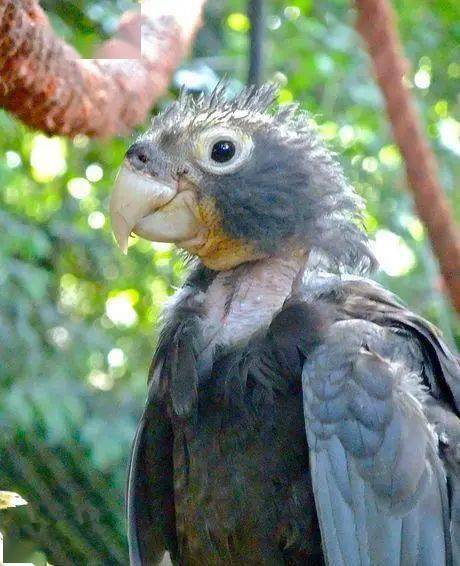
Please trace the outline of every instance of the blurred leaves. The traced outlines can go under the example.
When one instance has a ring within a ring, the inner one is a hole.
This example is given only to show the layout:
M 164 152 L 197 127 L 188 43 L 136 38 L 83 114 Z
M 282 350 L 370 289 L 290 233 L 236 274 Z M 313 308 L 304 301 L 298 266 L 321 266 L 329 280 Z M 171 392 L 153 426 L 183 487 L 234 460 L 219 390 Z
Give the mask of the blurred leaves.
M 3 453 L 0 474 L 0 489 L 16 491 L 30 503 L 26 508 L 1 513 L 7 527 L 6 556 L 11 561 L 30 561 L 35 550 L 46 550 L 53 564 L 126 563 L 122 499 L 129 448 L 146 391 L 146 374 L 155 343 L 159 311 L 183 277 L 183 265 L 171 247 L 133 239 L 126 258 L 115 247 L 107 217 L 109 194 L 117 168 L 134 137 L 101 143 L 79 135 L 73 140 L 49 138 L 28 129 L 0 111 L 0 228 L 2 235 L 0 250 L 0 441 Z M 392 140 L 381 97 L 370 74 L 368 61 L 353 27 L 354 14 L 349 3 L 340 1 L 272 0 L 268 4 L 266 59 L 266 78 L 281 84 L 280 102 L 298 101 L 311 113 L 331 147 L 338 153 L 348 175 L 368 204 L 364 219 L 385 269 L 377 277 L 415 309 L 441 327 L 449 341 L 460 335 L 460 329 L 444 296 L 436 263 L 407 191 L 400 155 Z M 460 34 L 458 4 L 453 0 L 436 3 L 397 0 L 395 4 L 406 51 L 413 66 L 406 77 L 415 93 L 428 132 L 440 164 L 442 181 L 456 214 L 460 219 L 460 201 L 456 181 L 460 176 L 458 128 L 459 121 Z M 193 58 L 176 73 L 175 86 L 185 84 L 195 91 L 213 88 L 220 75 L 227 74 L 235 91 L 244 83 L 247 68 L 248 26 L 245 1 L 208 2 L 205 26 L 199 34 Z M 63 10 L 61 2 L 43 1 L 56 30 L 88 57 L 96 44 L 110 34 L 122 11 L 135 4 L 127 0 L 115 1 L 73 0 L 73 10 Z M 173 91 L 159 106 L 174 97 Z

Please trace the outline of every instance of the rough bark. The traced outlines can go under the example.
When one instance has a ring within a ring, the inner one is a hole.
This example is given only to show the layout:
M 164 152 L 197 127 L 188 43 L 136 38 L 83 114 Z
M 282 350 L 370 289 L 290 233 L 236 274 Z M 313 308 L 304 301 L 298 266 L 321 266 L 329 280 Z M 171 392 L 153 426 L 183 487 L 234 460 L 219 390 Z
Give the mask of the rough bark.
M 201 20 L 201 13 L 205 0 L 187 0 L 186 5 L 180 0 L 145 0 L 141 5 L 142 13 L 127 16 L 122 22 L 121 36 L 100 48 L 101 57 L 125 56 L 125 59 L 84 59 L 71 47 L 55 35 L 44 13 L 36 0 L 0 0 L 0 104 L 30 126 L 52 134 L 74 135 L 80 133 L 91 136 L 106 137 L 129 132 L 134 126 L 143 122 L 155 99 L 165 91 L 174 70 L 186 53 Z M 142 49 L 136 43 L 134 29 L 142 27 Z M 130 57 L 141 51 L 143 55 L 128 60 L 126 53 Z
M 457 311 L 460 312 L 460 233 L 452 214 L 450 206 L 439 181 L 437 166 L 433 153 L 424 134 L 414 97 L 403 78 L 410 66 L 404 56 L 395 20 L 395 13 L 388 0 L 356 0 L 358 15 L 356 26 L 367 46 L 373 64 L 375 75 L 383 93 L 394 136 L 405 162 L 408 183 L 413 193 L 416 209 L 426 227 L 435 253 L 438 259 L 445 286 Z

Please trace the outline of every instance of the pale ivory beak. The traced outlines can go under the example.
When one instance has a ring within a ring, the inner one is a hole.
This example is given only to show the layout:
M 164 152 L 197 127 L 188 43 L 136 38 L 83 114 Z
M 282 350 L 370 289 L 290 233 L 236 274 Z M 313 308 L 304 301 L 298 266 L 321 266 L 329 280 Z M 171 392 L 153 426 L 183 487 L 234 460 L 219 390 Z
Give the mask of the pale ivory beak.
M 150 241 L 176 243 L 185 242 L 194 238 L 199 228 L 198 223 L 190 205 L 190 191 L 178 193 L 177 181 L 158 179 L 137 173 L 128 167 L 123 166 L 118 174 L 110 202 L 110 212 L 113 232 L 120 248 L 123 253 L 127 253 L 128 241 L 131 231 Z

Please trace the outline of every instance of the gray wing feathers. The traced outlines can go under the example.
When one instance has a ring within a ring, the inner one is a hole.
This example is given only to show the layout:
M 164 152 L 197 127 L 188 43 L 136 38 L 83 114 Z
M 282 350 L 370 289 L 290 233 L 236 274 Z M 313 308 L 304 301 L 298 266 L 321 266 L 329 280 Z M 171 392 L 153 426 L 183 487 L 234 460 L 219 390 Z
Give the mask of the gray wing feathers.
M 455 565 L 460 566 L 460 422 L 457 416 L 450 410 L 448 406 L 434 402 L 426 403 L 426 409 L 429 419 L 438 435 L 440 440 L 440 448 L 447 472 L 449 480 L 449 487 L 451 519 L 451 527 L 452 553 Z
M 126 498 L 126 509 L 127 531 L 127 535 L 129 542 L 129 546 L 130 564 L 135 565 L 141 564 L 141 559 L 135 514 L 134 492 L 136 488 L 135 483 L 138 476 L 137 463 L 135 457 L 138 452 L 144 425 L 142 420 L 137 429 L 128 466 L 128 478 Z
M 402 519 L 397 517 L 384 517 L 369 486 L 353 468 L 353 463 L 349 460 L 348 465 L 347 479 L 342 482 L 347 484 L 347 493 L 351 499 L 351 503 L 346 501 L 336 479 L 336 474 L 331 468 L 331 460 L 347 461 L 347 455 L 336 436 L 327 448 L 313 453 L 311 458 L 312 478 L 317 504 L 318 515 L 323 539 L 323 544 L 327 562 L 330 566 L 351 565 L 371 566 L 375 564 L 399 564 L 401 540 L 401 531 Z
M 126 504 L 130 565 L 135 566 L 160 564 L 167 549 L 175 556 L 177 548 L 173 499 L 173 476 L 171 455 L 172 445 L 172 432 L 164 407 L 160 401 L 153 399 L 146 408 L 139 423 L 132 449 L 128 472 Z
M 451 505 L 451 528 L 452 550 L 452 554 L 454 558 L 454 562 L 455 566 L 460 566 L 460 480 L 454 485 L 452 486 Z
M 445 472 L 437 451 L 437 437 L 423 411 L 423 399 L 428 396 L 420 384 L 420 377 L 412 373 L 399 361 L 388 357 L 393 342 L 395 352 L 405 351 L 397 342 L 403 340 L 389 330 L 365 321 L 352 320 L 334 323 L 325 341 L 305 363 L 303 373 L 304 403 L 307 433 L 310 449 L 313 485 L 327 561 L 332 565 L 442 565 L 451 563 L 449 527 L 449 512 Z

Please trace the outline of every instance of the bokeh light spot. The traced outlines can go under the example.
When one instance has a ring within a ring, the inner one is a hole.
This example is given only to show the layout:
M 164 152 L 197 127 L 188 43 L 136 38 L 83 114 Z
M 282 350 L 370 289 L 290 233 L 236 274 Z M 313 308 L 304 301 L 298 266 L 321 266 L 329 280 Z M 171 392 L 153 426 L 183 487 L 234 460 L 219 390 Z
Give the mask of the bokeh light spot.
M 399 277 L 405 275 L 412 270 L 416 263 L 416 258 L 413 252 L 400 236 L 386 229 L 379 229 L 375 234 L 375 239 L 371 244 L 375 255 L 379 263 L 382 270 L 388 275 L 392 277 Z
M 107 356 L 107 360 L 110 367 L 116 368 L 121 367 L 124 365 L 125 361 L 125 356 L 123 350 L 120 348 L 114 348 L 109 351 L 109 352 Z
M 415 240 L 419 242 L 423 240 L 425 234 L 425 230 L 423 225 L 421 221 L 415 216 L 411 214 L 405 214 L 401 216 L 401 224 L 406 228 L 413 238 Z
M 416 73 L 414 77 L 414 85 L 420 89 L 428 89 L 431 83 L 431 77 L 430 72 L 426 69 L 424 68 L 420 68 Z
M 89 142 L 89 137 L 83 134 L 78 134 L 73 138 L 72 142 L 75 148 L 77 148 L 82 149 L 88 146 Z
M 294 21 L 298 19 L 301 13 L 300 7 L 296 6 L 287 6 L 284 10 L 284 16 L 287 20 Z
M 321 134 L 326 140 L 330 140 L 334 139 L 337 135 L 338 131 L 338 127 L 337 123 L 331 121 L 327 121 L 320 125 L 319 128 Z
M 89 214 L 88 219 L 88 223 L 91 228 L 97 230 L 97 229 L 101 229 L 105 224 L 105 216 L 102 212 L 98 211 L 94 211 Z
M 68 331 L 65 327 L 60 326 L 56 326 L 49 330 L 48 335 L 49 339 L 54 345 L 60 349 L 65 349 L 69 345 L 70 339 L 70 335 Z
M 438 126 L 438 130 L 441 142 L 443 145 L 458 155 L 460 155 L 460 122 L 450 117 L 445 119 L 440 120 Z
M 101 180 L 103 176 L 103 171 L 102 167 L 98 164 L 97 163 L 93 163 L 88 166 L 85 171 L 86 178 L 91 182 L 93 183 L 97 182 Z
M 112 297 L 107 300 L 105 306 L 106 313 L 109 319 L 116 325 L 130 327 L 136 324 L 138 317 L 136 312 L 128 298 L 122 295 L 117 295 L 119 296 Z
M 250 28 L 250 22 L 248 18 L 245 14 L 241 13 L 233 13 L 228 16 L 227 20 L 227 24 L 233 31 L 242 32 L 242 33 L 247 32 Z
M 281 19 L 277 16 L 270 16 L 267 20 L 267 26 L 269 30 L 275 31 L 277 30 L 281 27 L 282 23 Z
M 355 135 L 354 128 L 350 125 L 346 125 L 342 127 L 341 127 L 339 131 L 339 137 L 343 145 L 349 145 L 354 141 Z
M 108 391 L 113 388 L 114 382 L 114 377 L 107 373 L 98 370 L 94 370 L 89 373 L 87 378 L 88 382 L 94 387 L 102 391 Z
M 57 176 L 62 175 L 67 170 L 66 155 L 66 145 L 63 139 L 56 137 L 49 138 L 42 134 L 38 134 L 33 137 L 30 158 L 30 162 L 32 170 L 32 176 L 38 182 L 44 183 L 52 180 Z
M 377 171 L 378 167 L 378 160 L 373 157 L 365 157 L 362 162 L 361 166 L 363 170 L 369 173 L 373 173 Z
M 7 167 L 11 169 L 13 169 L 21 165 L 22 161 L 20 156 L 17 152 L 9 150 L 10 151 L 6 151 L 5 155 Z
M 437 101 L 434 107 L 436 114 L 442 118 L 444 118 L 448 116 L 448 103 L 446 100 L 440 99 L 442 100 Z
M 289 89 L 283 88 L 279 90 L 278 99 L 278 103 L 280 104 L 284 104 L 289 103 L 293 101 L 293 95 L 292 93 Z
M 67 183 L 67 187 L 69 192 L 71 196 L 77 199 L 82 199 L 90 195 L 91 189 L 91 185 L 87 179 L 81 177 L 77 177 L 72 179 Z
M 287 76 L 283 73 L 279 71 L 278 71 L 273 74 L 272 81 L 281 87 L 285 87 L 287 85 L 288 81 L 288 80 Z
M 393 144 L 389 144 L 384 146 L 383 146 L 379 152 L 378 157 L 382 164 L 389 168 L 393 169 L 399 167 L 401 163 L 401 158 L 400 153 L 397 147 Z

